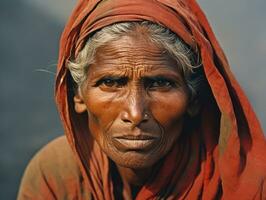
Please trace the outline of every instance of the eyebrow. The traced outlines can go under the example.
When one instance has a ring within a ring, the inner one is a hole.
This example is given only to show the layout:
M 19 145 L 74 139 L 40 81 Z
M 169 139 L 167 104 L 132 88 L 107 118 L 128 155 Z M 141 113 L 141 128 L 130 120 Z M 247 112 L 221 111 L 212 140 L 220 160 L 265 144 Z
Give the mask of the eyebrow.
M 155 79 L 159 77 L 164 78 L 166 78 L 178 81 L 182 81 L 183 79 L 183 78 L 180 73 L 176 72 L 177 71 L 166 69 L 168 70 L 155 70 L 151 72 L 147 73 L 145 73 L 139 77 L 141 78 L 139 79 Z M 103 78 L 114 78 L 118 79 L 123 78 L 129 78 L 130 81 L 130 79 L 126 73 L 124 72 L 114 70 L 112 71 L 108 70 L 104 70 L 96 74 L 91 80 L 97 80 Z
M 147 72 L 144 71 L 141 76 L 142 77 L 147 77 L 164 76 L 179 78 L 182 78 L 182 76 L 178 71 L 167 69 L 168 70 L 163 70 L 159 69 L 161 70 L 155 70 Z M 109 70 L 105 69 L 107 70 L 101 70 L 94 73 L 91 78 L 102 77 L 107 77 L 109 76 L 114 77 L 112 76 L 119 77 L 125 77 L 129 76 L 127 72 L 128 71 L 113 70 Z
M 150 76 L 149 74 L 156 75 L 163 74 L 161 75 L 168 74 L 174 76 L 181 76 L 181 74 L 179 70 L 178 71 L 178 66 L 174 67 L 173 66 L 169 66 L 167 69 L 161 65 L 162 66 L 156 67 L 158 66 L 148 66 L 144 68 L 143 73 L 144 76 Z M 98 66 L 98 70 L 95 72 L 93 73 L 96 74 L 98 76 L 120 76 L 126 76 L 126 74 L 127 72 L 132 70 L 132 68 L 133 68 L 133 71 L 135 71 L 133 67 L 132 66 L 131 68 L 125 68 L 125 70 L 122 69 L 122 67 L 120 67 L 109 65 L 111 66 L 107 68 L 103 68 L 100 66 Z M 148 72 L 144 69 L 148 69 Z M 129 70 L 126 69 L 131 69 Z

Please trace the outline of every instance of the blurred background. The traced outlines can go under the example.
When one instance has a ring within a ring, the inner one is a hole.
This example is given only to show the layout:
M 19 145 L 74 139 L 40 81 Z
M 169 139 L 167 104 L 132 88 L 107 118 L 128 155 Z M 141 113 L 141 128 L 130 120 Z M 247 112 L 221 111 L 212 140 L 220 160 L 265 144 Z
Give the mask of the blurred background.
M 8 200 L 15 199 L 22 174 L 27 164 L 32 157 L 44 144 L 63 133 L 54 102 L 53 90 L 58 51 L 59 38 L 65 23 L 75 3 L 75 0 L 0 0 L 0 7 L 0 83 L 1 94 L 0 103 L 0 189 L 0 199 Z M 266 130 L 266 65 L 266 25 L 265 0 L 198 0 L 204 10 L 231 64 L 232 70 L 248 96 L 265 130 Z

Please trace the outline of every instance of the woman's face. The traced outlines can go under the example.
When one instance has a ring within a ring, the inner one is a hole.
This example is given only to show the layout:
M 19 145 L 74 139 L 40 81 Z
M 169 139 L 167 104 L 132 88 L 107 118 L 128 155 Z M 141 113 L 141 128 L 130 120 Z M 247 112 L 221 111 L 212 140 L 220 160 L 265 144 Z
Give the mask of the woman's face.
M 119 40 L 110 42 L 97 50 L 95 63 L 89 67 L 87 80 L 82 86 L 80 95 L 76 95 L 74 99 L 75 103 L 75 108 L 78 113 L 87 112 L 89 117 L 88 125 L 92 135 L 104 152 L 117 164 L 121 166 L 137 169 L 150 167 L 167 154 L 179 137 L 181 133 L 185 114 L 188 104 L 188 90 L 180 74 L 177 69 L 176 62 L 162 49 L 148 41 L 146 34 L 136 34 L 129 36 L 123 36 Z

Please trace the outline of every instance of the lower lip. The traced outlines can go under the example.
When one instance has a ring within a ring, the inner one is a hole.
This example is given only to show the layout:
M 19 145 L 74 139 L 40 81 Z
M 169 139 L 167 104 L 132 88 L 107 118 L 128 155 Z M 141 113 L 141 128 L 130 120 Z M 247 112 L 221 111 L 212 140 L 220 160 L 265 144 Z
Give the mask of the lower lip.
M 123 150 L 142 150 L 146 150 L 150 148 L 155 145 L 155 144 L 157 140 L 156 138 L 148 139 L 134 140 L 130 139 L 118 138 L 114 138 L 114 144 L 118 149 Z

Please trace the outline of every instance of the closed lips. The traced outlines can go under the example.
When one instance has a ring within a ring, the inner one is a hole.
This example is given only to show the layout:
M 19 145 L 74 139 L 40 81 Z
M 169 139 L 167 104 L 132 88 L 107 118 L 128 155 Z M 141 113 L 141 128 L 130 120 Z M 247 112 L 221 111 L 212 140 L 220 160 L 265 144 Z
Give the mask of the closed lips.
M 127 135 L 126 136 L 122 136 L 114 137 L 114 141 L 115 145 L 118 149 L 125 150 L 144 150 L 148 149 L 157 141 L 158 137 L 151 136 L 147 135 L 141 135 L 137 136 Z

